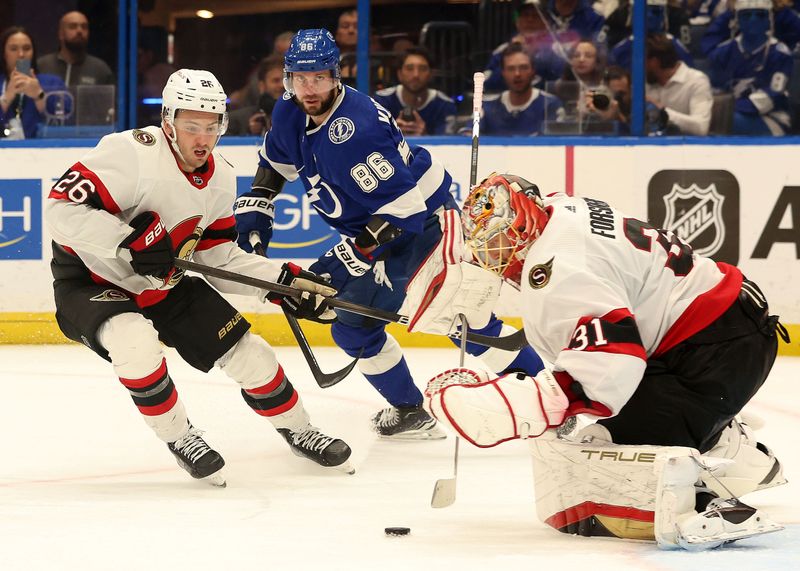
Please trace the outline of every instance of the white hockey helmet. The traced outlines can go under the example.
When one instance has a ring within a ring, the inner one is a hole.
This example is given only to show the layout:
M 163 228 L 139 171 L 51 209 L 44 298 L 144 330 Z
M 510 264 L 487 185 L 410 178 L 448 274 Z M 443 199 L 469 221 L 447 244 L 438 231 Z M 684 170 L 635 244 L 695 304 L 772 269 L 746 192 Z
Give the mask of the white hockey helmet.
M 173 128 L 176 114 L 178 110 L 191 110 L 220 114 L 220 124 L 219 135 L 224 134 L 228 123 L 228 117 L 226 105 L 227 97 L 220 83 L 211 72 L 204 70 L 181 69 L 171 74 L 162 92 L 162 119 Z
M 746 10 L 754 10 L 758 9 L 765 10 L 773 10 L 773 4 L 772 0 L 735 0 L 735 11 Z

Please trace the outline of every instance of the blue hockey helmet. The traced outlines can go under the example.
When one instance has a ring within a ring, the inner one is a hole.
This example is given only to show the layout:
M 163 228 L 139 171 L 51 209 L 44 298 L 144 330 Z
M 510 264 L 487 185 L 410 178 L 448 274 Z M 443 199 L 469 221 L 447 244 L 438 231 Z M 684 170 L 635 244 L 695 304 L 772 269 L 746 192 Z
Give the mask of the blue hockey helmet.
M 340 78 L 340 52 L 332 34 L 327 29 L 313 29 L 299 30 L 293 38 L 284 58 L 284 87 L 290 95 L 294 95 L 291 83 L 291 72 L 310 72 L 328 70 L 332 70 L 334 79 L 338 82 Z

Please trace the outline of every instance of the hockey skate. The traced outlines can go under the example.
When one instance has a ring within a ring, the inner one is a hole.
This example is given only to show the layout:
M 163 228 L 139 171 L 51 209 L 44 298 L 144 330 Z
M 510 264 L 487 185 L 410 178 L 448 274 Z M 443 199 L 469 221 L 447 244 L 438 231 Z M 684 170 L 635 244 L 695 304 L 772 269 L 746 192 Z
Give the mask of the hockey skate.
M 421 406 L 413 407 L 392 407 L 384 409 L 373 416 L 371 420 L 373 429 L 382 438 L 396 440 L 434 440 L 446 438 L 446 434 L 434 418 L 429 415 Z
M 782 530 L 783 526 L 772 521 L 761 511 L 745 504 L 736 499 L 715 498 L 710 502 L 705 510 L 690 516 L 677 524 L 677 539 L 678 545 L 687 550 L 694 551 L 712 549 L 731 542 L 755 536 Z
M 175 457 L 179 466 L 186 470 L 192 478 L 205 480 L 214 486 L 225 487 L 226 483 L 224 476 L 221 471 L 225 464 L 224 460 L 219 453 L 209 447 L 202 437 L 202 432 L 190 425 L 187 433 L 175 442 L 166 443 L 169 449 Z
M 277 430 L 288 443 L 294 454 L 308 459 L 324 467 L 332 467 L 349 474 L 354 474 L 355 470 L 348 460 L 351 454 L 351 449 L 344 441 L 325 435 L 315 427 L 309 425 L 301 431 L 294 432 L 286 428 L 281 428 Z
M 753 430 L 737 417 L 724 429 L 716 446 L 703 456 L 727 459 L 731 461 L 711 471 L 710 477 L 704 478 L 704 483 L 719 496 L 724 498 L 737 497 L 751 492 L 785 484 L 788 480 L 783 476 L 781 464 L 769 448 L 756 440 Z

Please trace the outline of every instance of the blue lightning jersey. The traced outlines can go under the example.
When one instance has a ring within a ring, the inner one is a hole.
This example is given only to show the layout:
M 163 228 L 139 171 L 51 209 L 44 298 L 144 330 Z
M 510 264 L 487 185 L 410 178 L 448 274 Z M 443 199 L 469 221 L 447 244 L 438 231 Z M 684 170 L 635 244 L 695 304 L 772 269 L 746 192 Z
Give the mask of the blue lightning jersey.
M 481 125 L 481 133 L 487 135 L 526 136 L 539 135 L 544 129 L 545 120 L 556 121 L 563 119 L 564 113 L 563 106 L 559 98 L 553 95 L 534 88 L 528 102 L 521 106 L 515 106 L 510 103 L 509 92 L 505 91 L 501 95 L 487 96 L 483 105 L 483 115 Z
M 280 99 L 274 108 L 271 127 L 259 151 L 259 166 L 275 170 L 289 181 L 300 179 L 311 204 L 327 223 L 345 236 L 354 237 L 364 229 L 371 216 L 378 215 L 403 230 L 405 236 L 422 232 L 424 220 L 450 198 L 451 177 L 425 148 L 408 145 L 390 113 L 368 96 L 345 86 L 336 98 L 331 112 L 323 124 L 318 126 L 290 99 Z
M 761 49 L 752 54 L 746 54 L 737 39 L 729 40 L 721 44 L 711 52 L 710 57 L 713 72 L 710 78 L 713 86 L 732 92 L 735 98 L 735 111 L 746 115 L 767 116 L 780 124 L 784 129 L 788 129 L 791 123 L 789 112 L 788 87 L 793 68 L 793 59 L 791 53 L 784 43 L 771 38 Z
M 427 135 L 435 135 L 453 134 L 455 132 L 456 106 L 452 99 L 440 91 L 433 89 L 428 89 L 428 94 L 425 100 L 416 110 L 425 122 Z M 402 100 L 403 85 L 398 85 L 378 91 L 373 98 L 391 113 L 396 120 L 405 106 Z

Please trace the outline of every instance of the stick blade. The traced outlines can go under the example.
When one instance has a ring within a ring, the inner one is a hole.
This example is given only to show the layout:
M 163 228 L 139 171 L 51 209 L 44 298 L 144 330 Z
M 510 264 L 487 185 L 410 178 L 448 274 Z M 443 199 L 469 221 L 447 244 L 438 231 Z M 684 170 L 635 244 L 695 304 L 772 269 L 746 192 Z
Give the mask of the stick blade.
M 449 478 L 447 479 L 440 479 L 436 481 L 433 492 L 431 502 L 431 508 L 443 508 L 451 506 L 455 502 L 456 496 L 456 478 Z

